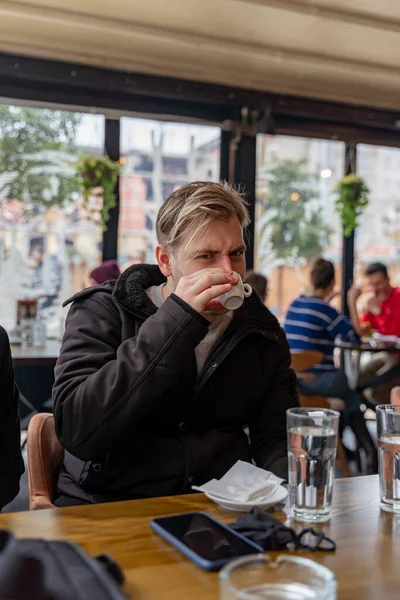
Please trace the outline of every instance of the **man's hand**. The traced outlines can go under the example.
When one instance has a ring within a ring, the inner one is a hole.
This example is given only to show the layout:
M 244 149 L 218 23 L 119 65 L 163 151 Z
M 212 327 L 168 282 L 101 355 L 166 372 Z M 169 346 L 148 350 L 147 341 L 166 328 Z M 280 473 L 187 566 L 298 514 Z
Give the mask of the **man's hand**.
M 374 332 L 369 322 L 365 322 L 360 324 L 361 326 L 363 336 L 368 337 L 372 336 L 372 335 Z
M 179 281 L 175 291 L 175 294 L 187 303 L 195 310 L 201 314 L 205 311 L 207 304 L 214 300 L 219 296 L 231 290 L 232 286 L 238 282 L 237 277 L 233 275 L 232 271 L 219 268 L 212 268 L 198 271 L 188 276 L 182 277 Z
M 355 304 L 362 293 L 362 289 L 358 286 L 353 284 L 349 289 L 347 295 L 348 303 L 351 304 Z

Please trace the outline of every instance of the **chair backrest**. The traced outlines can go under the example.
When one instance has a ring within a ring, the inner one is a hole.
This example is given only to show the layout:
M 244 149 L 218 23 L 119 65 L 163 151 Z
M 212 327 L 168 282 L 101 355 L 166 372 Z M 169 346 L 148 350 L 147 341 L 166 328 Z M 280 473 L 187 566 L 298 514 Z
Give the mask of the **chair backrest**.
M 396 386 L 391 391 L 390 400 L 391 404 L 393 404 L 400 405 L 400 387 Z
M 64 451 L 56 436 L 53 415 L 49 413 L 40 413 L 33 416 L 29 424 L 27 443 L 28 465 L 29 496 L 30 510 L 35 510 L 47 508 L 54 508 L 53 502 L 55 495 L 57 478 L 63 459 Z
M 323 354 L 318 351 L 295 351 L 291 350 L 291 365 L 294 371 L 298 374 L 309 369 L 316 364 L 320 363 L 323 358 Z
M 298 375 L 309 369 L 316 364 L 320 363 L 324 355 L 318 351 L 313 351 L 291 350 L 291 365 L 296 374 Z M 305 395 L 299 394 L 299 398 L 301 406 L 306 407 L 330 408 L 327 398 L 316 395 Z M 313 375 L 309 376 L 313 378 Z
M 327 398 L 321 396 L 315 395 L 306 396 L 306 395 L 299 394 L 299 398 L 301 407 L 308 408 L 323 408 L 328 409 L 332 408 Z

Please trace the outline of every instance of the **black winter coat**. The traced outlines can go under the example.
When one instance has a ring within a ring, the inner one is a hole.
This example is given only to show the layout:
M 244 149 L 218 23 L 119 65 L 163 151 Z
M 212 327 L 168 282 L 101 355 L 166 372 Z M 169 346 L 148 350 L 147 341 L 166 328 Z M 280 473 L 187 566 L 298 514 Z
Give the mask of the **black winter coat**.
M 173 293 L 157 311 L 145 292 L 146 287 L 161 284 L 165 279 L 156 266 L 136 265 L 124 272 L 118 280 L 85 290 L 74 297 L 68 317 L 60 356 L 55 369 L 54 401 L 56 430 L 60 441 L 66 451 L 64 465 L 58 483 L 59 505 L 178 494 L 189 492 L 194 482 L 201 484 L 212 478 L 219 478 L 239 459 L 250 461 L 283 477 L 287 478 L 286 410 L 298 405 L 295 376 L 290 367 L 290 352 L 285 336 L 276 319 L 254 294 L 236 311 L 230 324 L 209 355 L 201 372 L 197 377 L 194 350 L 207 333 L 209 322 Z M 243 431 L 247 425 L 250 437 Z

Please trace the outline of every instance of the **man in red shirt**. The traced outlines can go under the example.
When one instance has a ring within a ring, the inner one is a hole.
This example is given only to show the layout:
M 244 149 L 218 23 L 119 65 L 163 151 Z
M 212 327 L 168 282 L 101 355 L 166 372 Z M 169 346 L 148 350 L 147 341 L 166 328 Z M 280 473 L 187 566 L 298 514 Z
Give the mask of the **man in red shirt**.
M 397 336 L 400 337 L 400 288 L 391 286 L 386 266 L 381 263 L 372 263 L 367 268 L 365 274 L 371 293 L 367 300 L 365 313 L 361 315 L 361 321 L 370 325 L 371 329 L 385 335 Z
M 400 287 L 392 287 L 386 266 L 381 263 L 372 263 L 366 268 L 365 275 L 370 293 L 367 297 L 365 308 L 360 317 L 360 321 L 371 330 L 384 335 L 400 337 Z M 373 359 L 366 364 L 362 370 L 360 379 L 365 380 L 375 375 L 382 375 L 400 365 L 400 354 L 382 352 L 375 355 Z M 389 380 L 365 391 L 366 395 L 374 404 L 390 403 L 390 392 L 392 388 L 400 383 L 400 375 L 395 375 Z

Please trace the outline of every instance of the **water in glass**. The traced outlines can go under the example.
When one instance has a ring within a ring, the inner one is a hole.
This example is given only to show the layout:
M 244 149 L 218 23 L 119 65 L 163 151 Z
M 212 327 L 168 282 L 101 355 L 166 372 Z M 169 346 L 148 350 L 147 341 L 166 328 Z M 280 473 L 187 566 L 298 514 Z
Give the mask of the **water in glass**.
M 400 405 L 381 405 L 376 407 L 378 448 L 380 488 L 381 508 L 388 511 L 400 513 Z
M 394 434 L 392 435 L 382 436 L 378 441 L 379 470 L 380 476 L 381 508 L 391 511 L 400 512 L 400 434 Z
M 331 508 L 336 450 L 336 432 L 334 428 L 329 427 L 309 425 L 302 425 L 288 428 L 289 478 L 289 496 L 293 517 L 308 521 L 326 521 L 329 517 Z
M 261 585 L 251 587 L 241 590 L 244 598 L 251 598 L 255 600 L 316 600 L 321 598 L 320 592 L 304 584 L 294 582 L 294 583 L 263 584 Z

